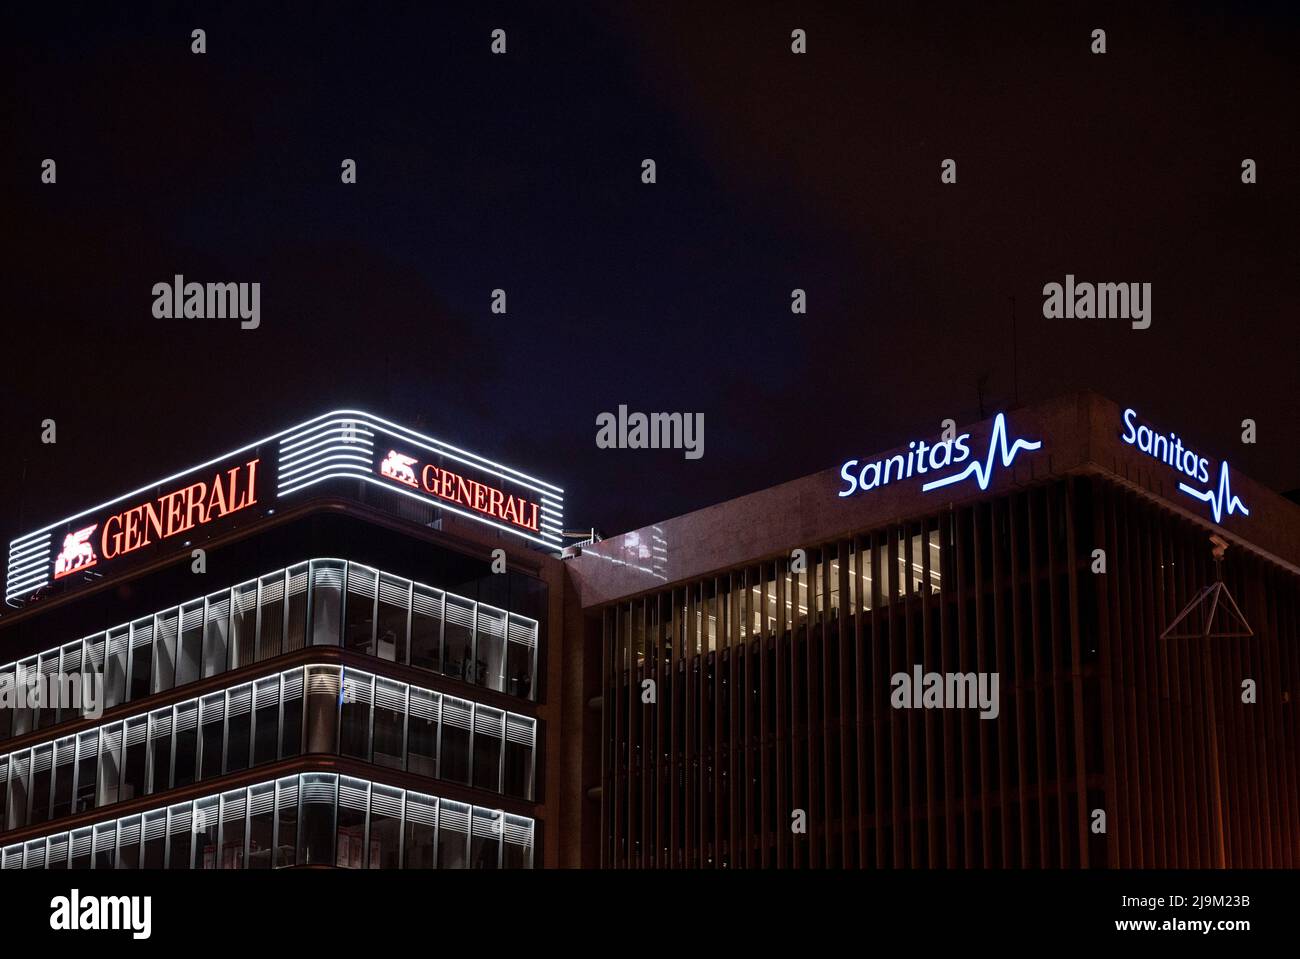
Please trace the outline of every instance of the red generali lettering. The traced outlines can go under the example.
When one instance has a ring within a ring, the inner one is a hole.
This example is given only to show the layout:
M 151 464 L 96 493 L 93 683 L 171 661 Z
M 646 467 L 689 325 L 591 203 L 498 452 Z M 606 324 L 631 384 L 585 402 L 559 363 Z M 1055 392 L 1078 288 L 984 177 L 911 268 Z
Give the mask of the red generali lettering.
M 420 484 L 424 491 L 443 499 L 535 532 L 539 529 L 540 508 L 538 504 L 428 463 L 423 468 L 420 475 Z M 402 481 L 399 477 L 385 473 L 392 478 Z
M 244 464 L 216 474 L 210 482 L 198 482 L 111 516 L 103 523 L 100 555 L 106 559 L 126 554 L 256 504 L 256 472 L 260 459 L 255 459 Z

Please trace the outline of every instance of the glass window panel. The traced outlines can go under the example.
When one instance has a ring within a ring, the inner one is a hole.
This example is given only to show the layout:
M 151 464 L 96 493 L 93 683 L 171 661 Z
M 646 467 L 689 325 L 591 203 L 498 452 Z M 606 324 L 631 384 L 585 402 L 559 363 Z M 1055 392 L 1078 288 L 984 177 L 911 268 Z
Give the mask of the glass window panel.
M 302 648 L 305 644 L 307 617 L 307 597 L 309 570 L 307 563 L 290 568 L 288 573 L 286 630 L 284 648 L 286 652 Z
M 223 767 L 225 693 L 214 693 L 206 696 L 201 700 L 200 719 L 200 780 L 221 776 Z
M 104 682 L 105 709 L 124 703 L 126 695 L 127 659 L 129 649 L 129 626 L 123 626 L 108 632 L 106 645 Z
M 147 788 L 149 793 L 159 792 L 170 788 L 171 781 L 172 711 L 169 707 L 152 712 L 149 717 L 149 777 Z
M 211 870 L 217 868 L 218 860 L 219 825 L 219 797 L 211 796 L 198 800 L 195 804 L 193 819 L 194 839 L 194 869 Z
M 474 683 L 496 690 L 503 690 L 505 685 L 506 635 L 506 614 L 502 611 L 480 604 L 477 613 L 477 641 L 475 657 Z
M 13 712 L 13 736 L 17 737 L 33 731 L 35 719 L 33 710 L 28 706 L 26 697 L 20 697 L 17 707 Z M 38 670 L 39 666 L 37 657 L 32 657 L 17 664 L 15 676 L 16 688 L 20 689 L 27 688 L 31 675 Z
M 440 707 L 440 697 L 438 693 L 412 686 L 409 693 L 408 748 L 408 770 L 415 774 L 432 777 L 437 775 L 438 730 Z
M 297 756 L 301 751 L 303 714 L 303 669 L 296 669 L 281 675 L 282 686 L 283 714 L 281 731 L 280 754 L 282 758 Z
M 196 681 L 202 675 L 202 660 L 204 612 L 204 600 L 196 600 L 181 607 L 181 619 L 179 647 L 176 669 L 176 684 L 181 685 Z
M 503 791 L 509 795 L 525 799 L 533 799 L 534 752 L 535 746 L 535 719 L 507 713 L 506 722 L 505 764 Z
M 375 683 L 373 762 L 377 765 L 401 769 L 403 764 L 403 748 L 406 707 L 406 684 L 378 677 Z
M 501 790 L 501 765 L 504 734 L 504 713 L 498 709 L 477 705 L 474 710 L 473 765 L 473 780 L 476 787 L 496 792 Z
M 265 783 L 250 788 L 248 868 L 253 869 L 268 869 L 272 867 L 275 819 L 275 783 Z
M 117 835 L 117 869 L 133 870 L 140 868 L 141 858 L 141 844 L 142 818 L 139 814 L 118 821 Z
M 472 818 L 472 831 L 470 857 L 471 867 L 477 869 L 500 869 L 501 849 L 502 815 L 500 811 L 474 807 Z
M 369 785 L 366 781 L 340 776 L 337 821 L 336 856 L 335 865 L 341 868 L 363 869 L 369 857 L 365 845 L 366 822 L 369 800 Z
M 276 676 L 260 680 L 255 684 L 253 765 L 276 761 L 279 741 L 279 704 L 280 678 Z
M 97 806 L 107 806 L 118 800 L 121 777 L 122 724 L 118 723 L 101 730 L 99 753 L 99 780 Z
M 53 775 L 53 744 L 45 744 L 32 749 L 31 795 L 30 802 L 29 825 L 48 821 L 52 797 Z
M 369 849 L 368 869 L 397 869 L 400 864 L 402 841 L 401 819 L 403 790 L 374 783 L 371 790 L 370 804 Z
M 58 819 L 71 814 L 73 809 L 73 793 L 76 770 L 76 737 L 67 737 L 56 744 L 54 777 L 52 819 Z M 0 822 L 4 818 L 0 812 Z
M 533 822 L 526 818 L 506 814 L 504 818 L 504 832 L 503 867 L 509 869 L 532 868 L 532 848 Z
M 226 772 L 233 772 L 245 769 L 249 765 L 252 719 L 252 684 L 244 684 L 231 690 L 227 694 Z
M 0 741 L 10 738 L 13 734 L 13 710 L 9 708 L 0 708 Z M 6 688 L 17 689 L 15 678 L 15 666 L 11 663 L 0 668 L 0 687 Z
M 233 587 L 232 594 L 229 661 L 231 670 L 249 665 L 254 662 L 256 639 L 257 605 L 257 581 L 253 581 Z
M 436 835 L 437 807 L 438 801 L 435 797 L 409 792 L 406 796 L 404 835 L 403 839 L 404 857 L 404 869 L 429 869 L 435 867 L 437 858 Z
M 438 830 L 438 853 L 437 866 L 442 869 L 455 868 L 466 868 L 468 861 L 468 851 L 470 806 L 460 803 L 442 799 L 439 803 Z
M 271 576 L 263 577 L 261 581 L 260 605 L 256 659 L 262 661 L 281 654 L 284 626 L 284 573 L 278 573 Z
M 382 659 L 403 663 L 407 662 L 408 611 L 411 585 L 409 581 L 383 574 L 380 578 L 376 635 L 376 655 Z
M 247 789 L 237 789 L 222 794 L 220 807 L 219 868 L 235 870 L 244 868 L 247 812 Z
M 174 736 L 175 740 L 174 785 L 180 787 L 193 783 L 196 779 L 196 767 L 198 755 L 199 712 L 198 701 L 190 700 L 176 706 Z
M 310 667 L 307 672 L 306 751 L 310 753 L 336 753 L 338 746 L 338 721 L 340 702 L 340 670 L 336 667 Z
M 375 655 L 374 639 L 375 627 L 375 610 L 377 579 L 375 571 L 356 564 L 348 564 L 345 636 L 345 645 L 349 648 L 370 655 Z
M 147 812 L 143 815 L 142 830 L 142 841 L 141 868 L 158 870 L 166 867 L 166 809 Z
M 35 719 L 37 728 L 46 728 L 58 722 L 58 705 L 59 686 L 57 682 L 57 675 L 59 671 L 59 651 L 43 653 L 39 658 L 39 668 L 43 681 L 40 691 L 41 698 Z
M 278 780 L 276 784 L 276 827 L 275 868 L 294 866 L 297 862 L 299 779 L 295 776 Z
M 311 590 L 311 628 L 313 645 L 339 645 L 341 632 L 340 619 L 344 568 L 341 563 L 330 561 L 318 561 L 311 564 L 312 579 Z
M 69 845 L 69 835 L 66 831 L 55 836 L 51 836 L 47 841 L 46 868 L 53 870 L 57 869 L 62 870 L 67 868 Z
M 449 594 L 446 598 L 444 637 L 444 671 L 446 675 L 472 682 L 474 678 L 473 657 L 473 637 L 475 606 L 474 602 Z
M 470 743 L 472 704 L 452 697 L 443 697 L 441 722 L 440 763 L 439 772 L 440 778 L 467 785 L 470 780 Z
M 208 596 L 204 637 L 202 672 L 205 678 L 220 674 L 226 670 L 228 659 L 228 642 L 230 611 L 230 592 L 226 591 Z
M 309 773 L 301 776 L 302 797 L 300 830 L 301 834 L 300 851 L 300 864 L 305 865 L 331 865 L 335 864 L 334 845 L 337 776 L 330 774 Z
M 164 691 L 173 687 L 177 671 L 178 609 L 171 609 L 155 617 L 155 626 L 152 673 L 155 691 Z
M 414 586 L 411 631 L 411 665 L 435 671 L 441 671 L 441 652 L 443 609 L 443 592 L 418 585 Z
M 537 638 L 537 623 L 524 617 L 510 615 L 508 625 L 507 657 L 505 666 L 506 684 L 505 690 L 512 695 L 527 699 L 533 699 L 533 678 L 535 666 Z
M 369 760 L 373 676 L 367 673 L 345 669 L 343 675 L 343 686 L 340 728 L 340 752 L 344 755 Z
M 172 870 L 189 870 L 192 865 L 193 841 L 193 805 L 189 801 L 171 806 L 168 810 L 168 868 Z
M 154 632 L 154 619 L 150 617 L 131 624 L 130 630 L 131 652 L 130 700 L 137 701 L 148 696 L 151 691 L 151 670 L 154 654 L 153 646 Z
M 71 834 L 70 845 L 70 856 L 69 869 L 90 869 L 92 865 L 93 841 L 93 829 L 88 826 L 74 830 Z
M 124 768 L 122 786 L 119 798 L 124 801 L 145 795 L 148 762 L 147 717 L 140 716 L 129 719 L 125 724 L 123 755 Z
M 77 738 L 77 751 L 74 808 L 78 814 L 96 807 L 98 758 L 100 736 L 96 730 L 82 732 Z

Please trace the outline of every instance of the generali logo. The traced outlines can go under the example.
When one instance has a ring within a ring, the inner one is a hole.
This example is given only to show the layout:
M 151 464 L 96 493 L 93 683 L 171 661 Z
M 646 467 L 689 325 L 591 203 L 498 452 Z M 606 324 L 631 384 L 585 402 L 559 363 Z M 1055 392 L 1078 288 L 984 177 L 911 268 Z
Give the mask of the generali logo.
M 84 570 L 96 565 L 98 558 L 89 540 L 98 524 L 92 525 L 66 535 L 64 539 L 62 550 L 55 559 L 53 576 L 57 579 L 68 575 L 79 570 Z
M 424 464 L 420 467 L 417 479 L 416 467 L 420 464 L 416 458 L 391 449 L 378 466 L 381 475 L 403 485 L 420 490 L 435 497 L 533 532 L 538 532 L 540 527 L 540 505 L 524 498 L 432 464 Z

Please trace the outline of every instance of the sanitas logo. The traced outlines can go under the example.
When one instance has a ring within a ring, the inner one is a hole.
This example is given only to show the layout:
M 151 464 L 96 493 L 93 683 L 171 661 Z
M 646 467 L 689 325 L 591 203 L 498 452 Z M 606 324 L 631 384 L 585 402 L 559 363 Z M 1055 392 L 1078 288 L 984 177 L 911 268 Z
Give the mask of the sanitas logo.
M 1221 462 L 1217 486 L 1206 489 L 1199 488 L 1210 483 L 1208 459 L 1183 446 L 1181 439 L 1175 433 L 1163 434 L 1140 422 L 1135 411 L 1131 408 L 1123 410 L 1124 430 L 1121 436 L 1122 441 L 1178 470 L 1197 482 L 1198 487 L 1180 481 L 1179 490 L 1209 505 L 1216 523 L 1220 523 L 1225 510 L 1230 517 L 1235 511 L 1249 517 L 1249 511 L 1231 489 L 1228 462 Z
M 962 464 L 971 459 L 970 433 L 962 433 L 954 438 L 930 445 L 923 440 L 911 442 L 906 456 L 900 453 L 883 460 L 870 461 L 861 466 L 859 460 L 849 460 L 842 465 L 840 474 L 847 486 L 837 494 L 841 498 L 883 486 L 896 479 L 905 479 Z M 987 448 L 982 458 L 972 461 L 961 471 L 928 481 L 922 485 L 922 492 L 962 482 L 973 476 L 981 490 L 986 490 L 998 461 L 1004 467 L 1010 466 L 1019 452 L 1038 450 L 1043 442 L 1018 439 L 1009 442 L 1005 416 L 999 412 L 994 420 Z

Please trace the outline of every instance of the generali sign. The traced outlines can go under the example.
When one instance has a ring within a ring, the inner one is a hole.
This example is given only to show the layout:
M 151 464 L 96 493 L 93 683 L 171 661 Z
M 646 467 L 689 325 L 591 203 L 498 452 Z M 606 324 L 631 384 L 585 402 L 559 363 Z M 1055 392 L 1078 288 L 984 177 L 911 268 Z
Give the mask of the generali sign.
M 198 481 L 122 510 L 65 535 L 62 550 L 54 559 L 53 577 L 57 579 L 94 566 L 101 560 L 111 560 L 204 525 L 257 503 L 257 468 L 260 460 L 255 458 L 243 464 L 215 474 L 210 481 Z
M 184 538 L 186 546 L 217 534 L 231 516 L 249 518 L 271 511 L 280 502 L 314 494 L 351 498 L 410 519 L 397 498 L 408 497 L 522 540 L 530 546 L 559 554 L 563 544 L 563 489 L 472 452 L 361 411 L 337 410 L 321 415 L 11 540 L 5 577 L 5 602 L 20 606 L 51 586 L 63 593 L 167 548 L 169 542 Z M 385 496 L 361 496 L 365 485 L 384 489 Z

